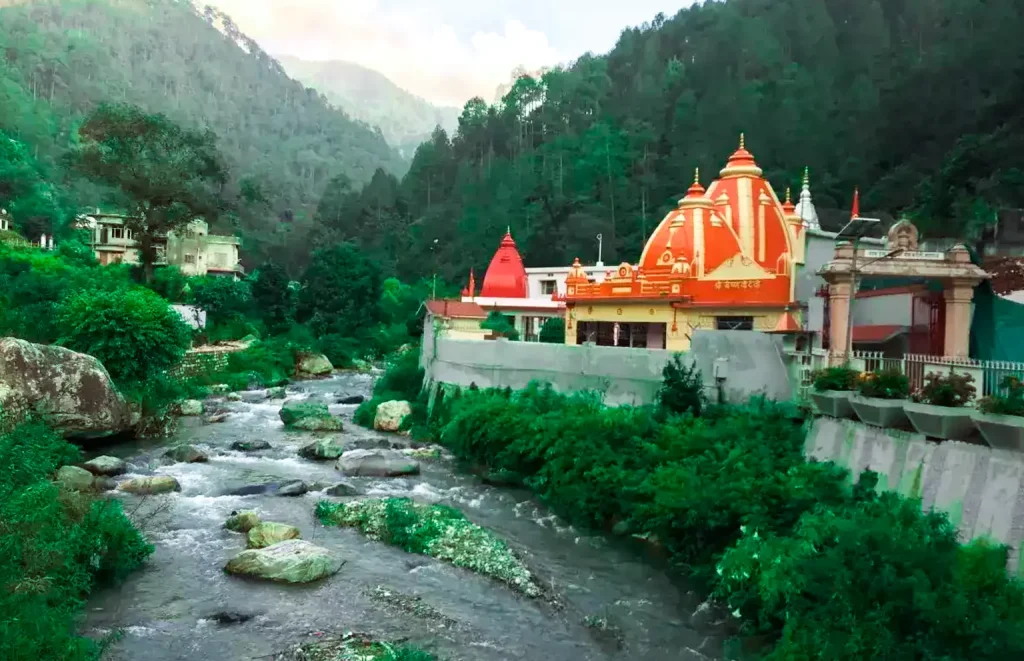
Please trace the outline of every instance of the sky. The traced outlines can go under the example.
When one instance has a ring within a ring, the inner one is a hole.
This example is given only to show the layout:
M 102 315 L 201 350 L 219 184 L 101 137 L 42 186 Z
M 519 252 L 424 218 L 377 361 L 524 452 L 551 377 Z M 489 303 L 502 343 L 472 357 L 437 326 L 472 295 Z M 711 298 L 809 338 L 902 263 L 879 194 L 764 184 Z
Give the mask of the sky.
M 530 71 L 571 61 L 588 51 L 602 53 L 611 50 L 623 28 L 649 21 L 660 12 L 670 17 L 693 0 L 205 0 L 229 14 L 244 33 L 255 39 L 267 52 L 277 55 L 285 54 L 311 60 L 344 59 L 381 72 L 403 88 L 438 105 L 462 106 L 467 99 L 478 95 L 491 102 L 499 85 L 508 83 L 516 66 Z

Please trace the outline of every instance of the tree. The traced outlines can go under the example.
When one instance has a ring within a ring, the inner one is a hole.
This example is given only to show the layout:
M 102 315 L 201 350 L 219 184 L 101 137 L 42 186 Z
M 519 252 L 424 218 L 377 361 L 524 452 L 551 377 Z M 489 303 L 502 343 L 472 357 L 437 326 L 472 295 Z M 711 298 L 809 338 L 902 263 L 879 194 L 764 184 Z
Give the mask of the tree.
M 293 320 L 295 304 L 289 280 L 283 268 L 275 262 L 267 262 L 258 269 L 256 277 L 251 286 L 252 297 L 257 309 L 263 320 L 268 332 L 275 334 L 285 332 Z
M 489 330 L 497 337 L 503 337 L 515 342 L 519 338 L 519 333 L 515 328 L 513 324 L 508 317 L 497 310 L 492 310 L 484 321 L 479 324 L 482 329 Z
M 297 315 L 299 321 L 308 324 L 317 336 L 336 334 L 352 337 L 365 337 L 376 325 L 380 317 L 378 305 L 381 293 L 381 277 L 378 267 L 372 262 L 352 243 L 341 243 L 330 247 L 316 251 L 302 278 L 302 287 L 299 293 Z
M 539 334 L 539 341 L 545 343 L 564 344 L 565 340 L 565 319 L 560 317 L 547 318 L 541 327 Z
M 156 237 L 182 229 L 197 217 L 215 218 L 220 209 L 219 192 L 226 180 L 226 168 L 216 147 L 216 136 L 211 132 L 184 129 L 162 114 L 148 114 L 138 107 L 126 104 L 103 104 L 93 112 L 78 132 L 82 143 L 69 157 L 73 168 L 90 179 L 119 190 L 130 213 L 125 225 L 136 237 L 146 282 L 151 282 L 157 255 Z
M 189 279 L 189 302 L 206 311 L 209 325 L 221 325 L 242 319 L 251 311 L 252 297 L 249 282 L 228 277 L 206 276 Z
M 73 350 L 89 354 L 99 359 L 116 382 L 124 387 L 136 387 L 176 365 L 182 358 L 191 343 L 191 330 L 164 299 L 148 289 L 137 287 L 110 291 L 87 289 L 74 292 L 62 302 L 57 311 L 57 323 L 60 334 L 58 343 Z
M 47 179 L 41 165 L 30 156 L 26 145 L 0 130 L 0 206 L 6 209 L 16 226 L 26 238 L 37 240 L 42 233 L 52 234 L 63 226 L 67 215 L 55 187 Z

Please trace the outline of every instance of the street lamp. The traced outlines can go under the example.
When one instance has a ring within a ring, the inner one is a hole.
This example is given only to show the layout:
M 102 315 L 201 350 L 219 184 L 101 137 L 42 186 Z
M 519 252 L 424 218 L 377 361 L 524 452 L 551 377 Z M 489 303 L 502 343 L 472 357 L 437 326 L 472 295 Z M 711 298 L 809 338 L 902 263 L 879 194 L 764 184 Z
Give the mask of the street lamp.
M 597 234 L 596 238 L 598 242 L 598 253 L 597 266 L 602 266 L 603 264 L 602 258 L 603 252 L 603 234 Z
M 436 300 L 436 277 L 437 263 L 436 250 L 438 243 L 438 239 L 434 239 L 432 243 L 431 248 L 433 259 L 432 293 L 432 300 Z

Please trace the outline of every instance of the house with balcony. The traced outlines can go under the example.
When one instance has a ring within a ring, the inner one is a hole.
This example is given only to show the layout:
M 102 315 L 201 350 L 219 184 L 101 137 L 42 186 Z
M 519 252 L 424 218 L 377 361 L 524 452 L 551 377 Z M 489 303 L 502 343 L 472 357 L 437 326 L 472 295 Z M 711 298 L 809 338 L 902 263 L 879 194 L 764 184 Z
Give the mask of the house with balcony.
M 205 275 L 239 277 L 245 272 L 239 261 L 239 240 L 233 236 L 210 234 L 208 223 L 200 219 L 195 219 L 183 230 L 153 237 L 157 253 L 156 265 L 175 265 L 187 276 L 201 276 Z M 131 217 L 121 214 L 97 212 L 80 216 L 76 226 L 89 231 L 90 245 L 98 261 L 103 265 L 119 263 L 139 264 L 138 241 L 126 223 Z

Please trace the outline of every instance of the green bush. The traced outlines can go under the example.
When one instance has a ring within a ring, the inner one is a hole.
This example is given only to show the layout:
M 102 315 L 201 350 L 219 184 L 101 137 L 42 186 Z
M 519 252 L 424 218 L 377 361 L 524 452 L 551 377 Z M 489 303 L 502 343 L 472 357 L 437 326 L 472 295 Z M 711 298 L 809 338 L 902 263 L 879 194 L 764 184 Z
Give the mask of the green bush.
M 145 561 L 152 549 L 125 516 L 118 501 L 96 499 L 93 495 L 62 491 L 48 479 L 59 466 L 81 460 L 79 451 L 39 422 L 29 422 L 0 437 L 0 512 L 0 631 L 0 657 L 6 661 L 36 661 L 40 659 L 70 661 L 98 660 L 98 644 L 76 635 L 76 618 L 92 588 L 119 581 Z
M 412 404 L 413 412 L 406 421 L 407 425 L 422 424 L 426 422 L 426 408 L 423 393 L 424 370 L 419 365 L 419 348 L 415 347 L 398 354 L 388 361 L 385 373 L 375 382 L 371 399 L 360 404 L 354 415 L 354 421 L 361 426 L 372 428 L 377 407 L 383 402 L 395 400 L 408 401 Z
M 302 286 L 298 296 L 297 317 L 299 321 L 309 326 L 317 336 L 336 334 L 355 338 L 376 326 L 380 316 L 381 277 L 378 266 L 371 261 L 353 244 L 342 243 L 331 247 L 315 251 L 309 266 L 303 275 Z
M 268 262 L 259 267 L 251 286 L 252 299 L 259 313 L 268 332 L 274 334 L 286 332 L 293 321 L 295 310 L 295 297 L 286 273 L 280 265 L 272 262 Z
M 545 343 L 564 344 L 566 331 L 564 318 L 560 317 L 553 317 L 546 320 L 542 325 L 539 334 L 539 341 Z
M 503 314 L 497 310 L 492 310 L 484 321 L 480 323 L 480 329 L 489 330 L 497 337 L 503 337 L 515 342 L 519 338 L 519 332 L 516 330 L 510 317 Z
M 185 301 L 189 294 L 188 279 L 177 266 L 170 265 L 160 267 L 155 269 L 152 281 L 146 286 L 170 302 L 175 303 L 181 303 Z M 141 266 L 139 266 L 137 278 L 143 279 Z
M 1000 392 L 984 398 L 979 401 L 979 409 L 985 414 L 1024 416 L 1024 384 L 1016 375 L 1008 375 L 1002 380 Z
M 326 357 L 335 368 L 343 369 L 352 367 L 356 359 L 362 358 L 364 345 L 356 339 L 334 334 L 330 334 L 316 339 L 316 349 Z
M 855 389 L 857 384 L 857 378 L 859 373 L 855 370 L 846 366 L 835 366 L 816 371 L 813 375 L 813 384 L 816 391 L 851 391 Z
M 976 392 L 973 375 L 952 373 L 947 374 L 933 373 L 927 373 L 926 381 L 919 392 L 914 393 L 914 399 L 927 404 L 944 407 L 964 407 L 973 400 Z
M 707 406 L 701 415 L 657 417 L 650 408 L 605 408 L 595 394 L 563 395 L 535 384 L 520 392 L 469 389 L 445 396 L 432 413 L 444 427 L 439 440 L 464 462 L 506 483 L 528 486 L 555 512 L 578 525 L 632 535 L 663 550 L 675 566 L 741 617 L 743 632 L 766 660 L 980 659 L 987 661 L 1016 658 L 1024 654 L 1024 587 L 1005 573 L 1005 550 L 958 546 L 954 528 L 943 515 L 922 514 L 920 503 L 894 494 L 877 495 L 871 473 L 852 486 L 846 471 L 830 463 L 806 462 L 802 454 L 806 430 L 786 407 L 758 399 L 744 406 Z
M 230 277 L 204 276 L 191 278 L 188 282 L 188 300 L 190 304 L 197 306 L 206 311 L 208 326 L 216 326 L 244 319 L 252 311 L 252 296 L 249 283 L 243 280 L 236 280 Z
M 658 403 L 664 411 L 677 414 L 690 413 L 699 417 L 706 403 L 701 373 L 694 364 L 684 364 L 682 354 L 674 354 L 671 360 L 664 367 L 662 373 L 662 384 L 658 392 Z
M 857 383 L 859 392 L 862 396 L 867 397 L 893 400 L 909 398 L 910 392 L 910 386 L 908 378 L 898 369 L 894 368 L 875 372 L 869 372 L 859 375 Z
M 57 312 L 57 326 L 60 332 L 59 343 L 74 350 L 92 355 L 100 360 L 114 379 L 122 385 L 141 384 L 153 376 L 174 366 L 181 360 L 191 343 L 191 330 L 166 301 L 150 290 L 137 287 L 112 291 L 84 290 L 71 294 L 60 305 Z

